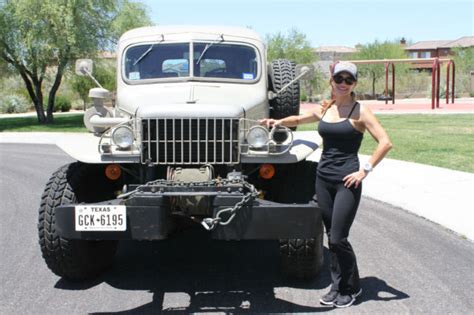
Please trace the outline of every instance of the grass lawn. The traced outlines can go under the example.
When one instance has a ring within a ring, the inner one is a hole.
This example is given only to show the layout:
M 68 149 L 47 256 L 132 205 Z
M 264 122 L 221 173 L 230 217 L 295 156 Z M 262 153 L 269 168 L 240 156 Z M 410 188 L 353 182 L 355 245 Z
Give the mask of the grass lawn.
M 443 115 L 417 114 L 415 115 L 377 115 L 379 120 L 387 131 L 394 145 L 388 156 L 389 158 L 431 165 L 474 173 L 474 114 L 449 114 Z M 72 114 L 70 115 L 56 115 L 53 125 L 38 125 L 36 117 L 0 118 L 0 132 L 9 131 L 43 131 L 66 132 L 86 132 L 82 120 L 82 114 Z M 362 143 L 361 153 L 370 155 L 377 144 L 367 132 Z M 299 127 L 299 130 L 312 130 L 316 128 L 315 124 L 308 125 Z
M 83 121 L 83 114 L 66 114 L 64 115 L 55 115 L 53 124 L 43 125 L 39 125 L 36 116 L 20 117 L 14 117 L 0 118 L 0 132 L 8 131 L 9 132 L 87 132 L 87 130 L 84 126 Z
M 474 114 L 448 114 L 444 115 L 418 114 L 412 115 L 378 115 L 377 117 L 389 135 L 394 146 L 387 157 L 394 159 L 414 162 L 474 173 Z M 370 135 L 371 134 L 365 133 L 360 153 L 370 155 L 376 147 L 376 143 Z M 308 125 L 299 130 L 310 130 L 316 128 L 314 125 Z

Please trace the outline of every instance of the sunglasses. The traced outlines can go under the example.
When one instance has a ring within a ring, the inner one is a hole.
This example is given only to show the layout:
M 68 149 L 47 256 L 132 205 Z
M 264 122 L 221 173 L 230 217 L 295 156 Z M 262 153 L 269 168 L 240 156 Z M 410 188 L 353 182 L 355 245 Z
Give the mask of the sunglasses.
M 338 75 L 333 78 L 335 83 L 337 84 L 341 84 L 343 81 L 348 85 L 353 85 L 356 80 L 355 80 L 351 77 L 344 77 L 340 75 Z

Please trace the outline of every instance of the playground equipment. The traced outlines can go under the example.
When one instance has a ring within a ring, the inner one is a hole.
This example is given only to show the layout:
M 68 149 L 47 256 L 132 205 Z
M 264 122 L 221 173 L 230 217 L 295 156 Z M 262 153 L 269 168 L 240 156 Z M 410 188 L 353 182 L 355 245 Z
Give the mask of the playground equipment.
M 449 94 L 450 74 L 452 73 L 451 88 L 451 103 L 454 104 L 455 86 L 455 65 L 453 60 L 446 58 L 419 58 L 415 59 L 392 59 L 370 60 L 347 60 L 350 62 L 357 64 L 385 64 L 385 92 L 384 90 L 385 98 L 385 102 L 387 105 L 389 98 L 389 69 L 391 66 L 392 72 L 392 84 L 391 88 L 392 94 L 391 96 L 392 100 L 392 104 L 395 104 L 395 63 L 426 64 L 432 62 L 432 80 L 431 107 L 432 109 L 439 108 L 440 78 L 440 65 L 443 63 L 447 63 L 446 70 L 447 68 L 446 87 L 446 104 L 449 104 Z M 335 63 L 330 66 L 331 74 L 334 67 Z M 452 72 L 450 70 L 452 67 Z

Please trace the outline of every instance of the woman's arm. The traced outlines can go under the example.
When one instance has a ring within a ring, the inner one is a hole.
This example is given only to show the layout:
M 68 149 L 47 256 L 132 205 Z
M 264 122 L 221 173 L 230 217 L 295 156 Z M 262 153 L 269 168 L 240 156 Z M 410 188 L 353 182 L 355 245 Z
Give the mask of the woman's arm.
M 361 110 L 360 119 L 364 127 L 371 135 L 378 144 L 377 147 L 369 159 L 368 162 L 374 167 L 381 161 L 392 147 L 392 144 L 388 135 L 375 116 L 369 108 L 361 105 Z M 344 184 L 348 188 L 353 185 L 357 188 L 362 181 L 369 173 L 361 168 L 359 171 L 352 173 L 348 175 L 343 178 Z
M 302 115 L 295 115 L 286 117 L 282 119 L 273 119 L 269 118 L 267 119 L 263 119 L 259 121 L 262 125 L 266 125 L 268 127 L 277 126 L 279 125 L 289 127 L 295 127 L 301 124 L 312 123 L 320 120 L 321 114 L 321 106 L 317 104 L 316 108 L 309 111 Z
M 377 147 L 370 158 L 369 158 L 368 162 L 374 167 L 381 161 L 390 150 L 393 146 L 388 135 L 375 116 L 369 108 L 362 106 L 361 109 L 361 117 L 365 127 L 372 136 L 377 143 L 378 143 Z

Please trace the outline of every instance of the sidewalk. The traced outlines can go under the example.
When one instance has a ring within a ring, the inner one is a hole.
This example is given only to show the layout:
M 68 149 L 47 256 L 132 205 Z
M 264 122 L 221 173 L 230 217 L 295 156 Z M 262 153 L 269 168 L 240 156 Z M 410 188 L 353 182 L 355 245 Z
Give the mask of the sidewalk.
M 474 174 L 425 165 L 389 159 L 384 159 L 364 181 L 363 195 L 399 207 L 430 220 L 458 233 L 474 242 Z M 0 143 L 24 143 L 53 144 L 62 139 L 78 139 L 86 134 L 73 133 L 33 132 L 29 133 L 15 132 L 0 133 Z M 316 159 L 320 152 L 316 151 L 309 159 Z M 361 156 L 361 162 L 367 160 L 368 156 Z M 316 131 L 305 131 L 311 133 Z
M 365 180 L 364 187 L 367 196 L 400 207 L 441 225 L 460 234 L 474 241 L 474 174 L 426 165 L 389 159 L 384 159 Z M 362 156 L 361 161 L 367 160 L 369 156 Z

